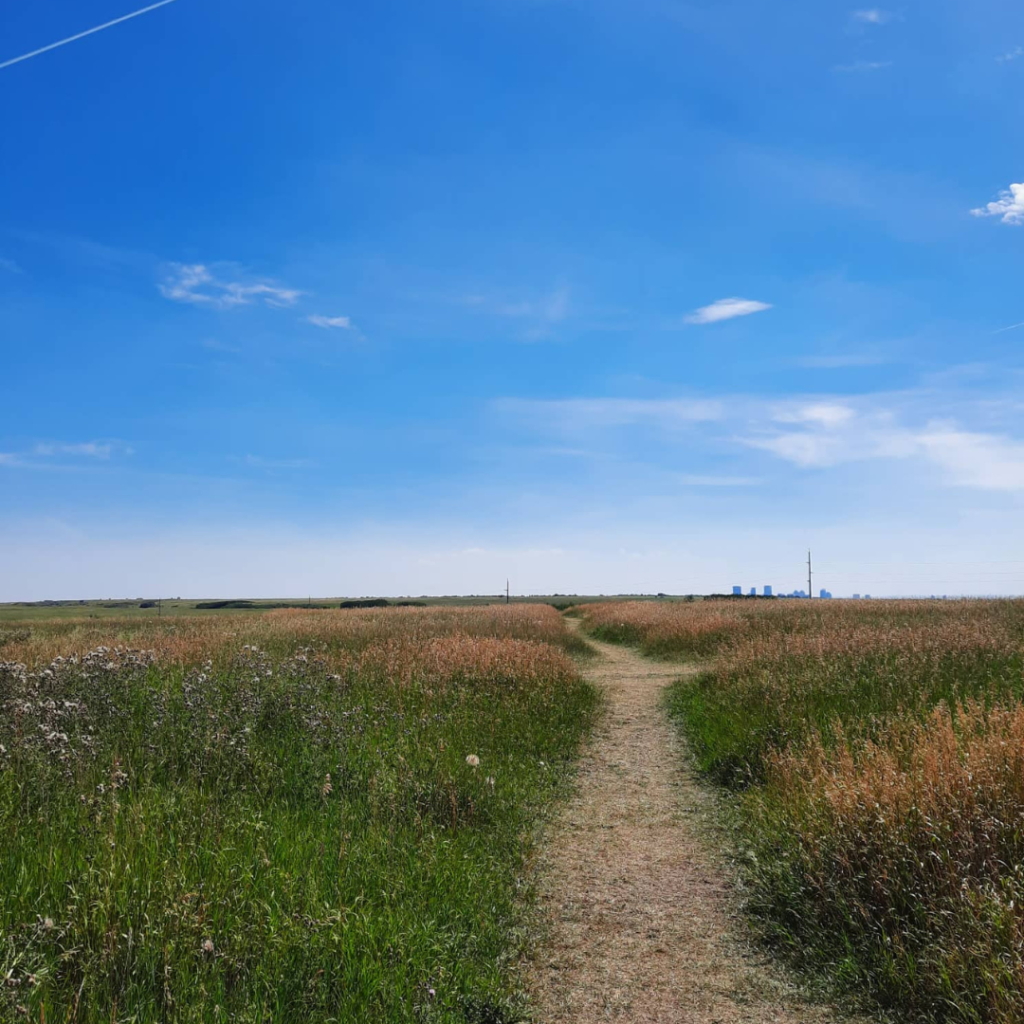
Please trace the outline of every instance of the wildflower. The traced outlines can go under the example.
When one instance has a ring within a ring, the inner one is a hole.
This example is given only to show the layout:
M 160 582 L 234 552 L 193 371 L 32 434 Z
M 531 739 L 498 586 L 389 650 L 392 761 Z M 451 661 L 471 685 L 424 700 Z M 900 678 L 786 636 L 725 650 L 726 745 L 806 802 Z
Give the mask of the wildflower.
M 327 773 L 322 788 L 321 787 L 322 796 L 326 798 L 333 792 L 333 788 L 330 773 Z
M 42 921 L 43 931 L 51 931 L 56 926 L 54 921 L 51 917 L 47 917 Z
M 471 754 L 466 757 L 466 762 L 470 767 L 477 768 L 480 764 L 480 759 L 476 754 Z
M 202 951 L 208 954 L 213 954 L 215 950 L 214 944 L 211 938 L 206 938 L 202 944 Z

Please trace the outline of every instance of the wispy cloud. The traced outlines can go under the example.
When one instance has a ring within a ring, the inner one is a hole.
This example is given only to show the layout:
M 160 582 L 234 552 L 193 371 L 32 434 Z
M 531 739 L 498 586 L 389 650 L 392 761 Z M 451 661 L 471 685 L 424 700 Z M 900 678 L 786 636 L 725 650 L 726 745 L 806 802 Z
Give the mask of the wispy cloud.
M 571 293 L 568 286 L 560 285 L 549 292 L 530 298 L 512 298 L 507 296 L 481 293 L 472 293 L 463 296 L 458 300 L 460 304 L 490 315 L 532 322 L 525 330 L 523 336 L 525 340 L 532 341 L 542 340 L 552 336 L 555 328 L 569 317 L 572 308 Z
M 247 454 L 242 461 L 248 467 L 256 469 L 271 470 L 292 470 L 313 468 L 316 464 L 307 458 L 296 458 L 286 459 L 268 458 L 251 454 Z
M 997 217 L 1004 223 L 1012 225 L 1024 225 L 1024 183 L 1012 183 L 1008 189 L 1000 192 L 998 198 L 982 207 L 976 208 L 970 211 L 975 217 Z
M 307 317 L 307 322 L 323 329 L 340 329 L 349 330 L 353 328 L 351 318 L 347 316 L 328 316 L 315 314 Z
M 760 477 L 725 476 L 690 474 L 676 474 L 675 479 L 684 486 L 703 487 L 727 487 L 725 488 L 760 486 L 763 482 Z
M 778 423 L 810 424 L 827 429 L 834 429 L 851 421 L 855 415 L 854 410 L 847 405 L 831 402 L 810 402 L 778 407 L 772 417 Z
M 163 296 L 174 301 L 225 309 L 248 305 L 260 301 L 269 306 L 276 307 L 292 306 L 304 293 L 266 280 L 228 279 L 221 275 L 230 273 L 232 277 L 239 277 L 236 268 L 228 264 L 208 265 L 174 263 L 169 266 L 159 288 Z
M 836 65 L 833 67 L 833 71 L 839 73 L 868 73 L 884 69 L 892 66 L 892 61 L 865 61 L 861 60 L 852 63 Z
M 796 360 L 797 365 L 811 369 L 842 369 L 875 366 L 885 363 L 887 359 L 878 353 L 864 352 L 851 352 L 828 355 L 817 355 L 801 357 Z
M 74 443 L 40 441 L 26 450 L 15 452 L 0 452 L 0 464 L 12 467 L 35 467 L 58 464 L 66 465 L 78 460 L 93 461 L 108 461 L 115 455 L 131 456 L 135 451 L 124 443 L 114 441 L 102 442 L 95 441 Z
M 995 60 L 1000 63 L 1005 63 L 1014 61 L 1024 56 L 1024 46 L 1016 46 L 1015 48 L 1003 54 L 996 57 Z
M 670 453 L 684 451 L 705 461 L 725 455 L 734 469 L 736 452 L 747 449 L 766 453 L 801 470 L 826 470 L 850 464 L 877 461 L 913 463 L 936 474 L 943 485 L 993 491 L 1024 493 L 1024 439 L 1012 435 L 1018 406 L 992 399 L 990 394 L 969 399 L 963 392 L 937 392 L 934 385 L 924 389 L 892 393 L 845 396 L 797 396 L 784 401 L 751 394 L 672 399 L 595 398 L 548 400 L 507 399 L 497 404 L 499 411 L 511 412 L 528 430 L 591 437 L 599 430 L 613 433 L 641 426 L 664 434 Z M 698 473 L 671 473 L 673 480 L 692 487 L 743 487 L 763 483 L 755 466 L 753 474 L 716 473 L 712 463 Z M 933 412 L 939 402 L 954 415 L 939 420 Z M 678 447 L 679 431 L 686 431 L 686 448 Z
M 59 456 L 69 456 L 90 458 L 106 460 L 110 458 L 115 447 L 110 443 L 87 442 L 74 444 L 56 443 L 37 443 L 32 450 L 33 455 L 46 457 Z
M 928 459 L 945 470 L 952 482 L 957 485 L 988 490 L 1017 492 L 1024 491 L 1024 445 L 999 435 L 958 430 L 955 425 L 930 424 L 926 430 L 917 435 L 916 441 Z
M 212 351 L 236 355 L 241 353 L 241 349 L 223 342 L 215 338 L 208 338 L 201 342 L 202 346 L 207 349 Z
M 992 332 L 994 334 L 1004 333 L 1004 332 L 1018 329 L 1024 327 L 1024 321 L 1018 323 L 1012 324 Z
M 654 399 L 581 398 L 551 400 L 505 399 L 496 403 L 500 411 L 508 412 L 528 422 L 554 426 L 570 430 L 649 424 L 669 428 L 677 428 L 688 425 L 719 420 L 724 416 L 724 407 L 720 401 L 703 399 Z
M 685 322 L 691 324 L 707 324 L 749 315 L 772 308 L 771 304 L 737 297 L 731 297 L 718 300 L 706 306 L 699 308 L 685 318 Z
M 947 484 L 984 490 L 1012 492 L 1024 492 L 1024 443 L 998 433 L 965 429 L 953 421 L 930 420 L 919 426 L 903 424 L 895 411 L 871 403 L 860 409 L 841 404 L 811 403 L 771 417 L 777 423 L 801 425 L 803 429 L 771 432 L 769 425 L 762 425 L 762 433 L 740 438 L 745 443 L 805 469 L 824 469 L 858 461 L 875 460 L 919 460 L 940 470 Z
M 851 12 L 850 17 L 852 22 L 862 25 L 884 25 L 894 20 L 895 15 L 891 12 L 877 8 L 869 8 L 867 9 L 858 9 Z

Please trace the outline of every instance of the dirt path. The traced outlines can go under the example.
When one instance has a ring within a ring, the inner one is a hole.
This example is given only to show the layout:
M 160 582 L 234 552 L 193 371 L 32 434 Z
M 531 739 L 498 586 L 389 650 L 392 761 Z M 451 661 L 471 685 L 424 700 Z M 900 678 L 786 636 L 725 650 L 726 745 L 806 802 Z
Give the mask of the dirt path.
M 609 712 L 582 761 L 577 793 L 555 821 L 542 864 L 542 901 L 550 926 L 549 940 L 531 968 L 531 987 L 537 1024 L 586 1024 L 611 1021 L 650 1022 L 820 1024 L 837 1019 L 824 1008 L 807 1005 L 743 939 L 743 923 L 737 916 L 729 876 L 701 838 L 701 817 L 710 812 L 709 799 L 686 767 L 678 740 L 660 705 L 662 689 L 683 671 L 680 667 L 648 660 L 627 648 L 595 642 L 601 656 L 586 673 L 607 695 Z

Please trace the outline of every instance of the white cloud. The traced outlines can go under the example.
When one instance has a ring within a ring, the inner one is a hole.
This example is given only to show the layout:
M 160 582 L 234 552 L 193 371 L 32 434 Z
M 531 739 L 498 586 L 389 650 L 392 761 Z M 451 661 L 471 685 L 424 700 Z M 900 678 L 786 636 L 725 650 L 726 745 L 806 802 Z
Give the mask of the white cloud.
M 778 434 L 774 436 L 743 438 L 743 442 L 751 447 L 766 451 L 803 468 L 821 468 L 833 466 L 850 459 L 842 438 L 807 432 Z
M 685 318 L 686 322 L 692 324 L 707 324 L 749 315 L 772 308 L 771 304 L 737 297 L 719 299 L 707 306 L 701 307 Z
M 958 430 L 955 425 L 931 424 L 917 436 L 917 441 L 928 460 L 944 469 L 952 482 L 956 485 L 981 489 L 1013 492 L 1024 491 L 1024 445 L 998 435 Z
M 975 208 L 970 211 L 975 217 L 982 217 L 993 216 L 998 217 L 1004 223 L 1012 225 L 1024 225 L 1024 183 L 1012 183 L 1007 190 L 1000 191 L 998 200 L 990 202 L 983 207 Z
M 1004 63 L 1014 61 L 1024 56 L 1024 46 L 1018 46 L 1013 49 L 995 58 L 997 62 Z
M 773 417 L 774 421 L 786 423 L 811 424 L 828 429 L 835 429 L 849 422 L 855 415 L 854 410 L 845 405 L 825 402 L 811 402 L 778 408 Z
M 163 281 L 158 285 L 162 295 L 174 301 L 225 309 L 246 305 L 259 301 L 273 307 L 284 307 L 293 305 L 304 294 L 300 291 L 263 280 L 252 281 L 236 280 L 226 280 L 214 273 L 214 269 L 203 264 L 186 264 L 174 263 L 169 266 Z M 238 273 L 229 265 L 218 265 L 224 273 Z
M 866 25 L 880 25 L 885 24 L 893 20 L 894 16 L 892 13 L 878 8 L 871 8 L 867 9 L 860 9 L 852 11 L 850 17 L 855 22 Z
M 774 422 L 801 424 L 805 429 L 774 432 L 764 426 L 761 434 L 742 438 L 743 443 L 767 452 L 803 468 L 827 468 L 857 461 L 885 459 L 918 459 L 939 469 L 948 485 L 995 491 L 1024 492 L 1024 444 L 996 433 L 966 430 L 952 422 L 930 421 L 923 426 L 908 426 L 900 423 L 894 412 L 874 405 L 860 411 L 845 405 L 819 402 L 800 406 L 772 416 Z
M 891 61 L 857 61 L 849 64 L 843 64 L 834 66 L 833 71 L 840 73 L 865 73 L 883 69 L 893 66 Z
M 307 317 L 307 322 L 324 329 L 343 329 L 347 330 L 353 327 L 350 317 L 346 316 L 327 316 L 315 314 Z

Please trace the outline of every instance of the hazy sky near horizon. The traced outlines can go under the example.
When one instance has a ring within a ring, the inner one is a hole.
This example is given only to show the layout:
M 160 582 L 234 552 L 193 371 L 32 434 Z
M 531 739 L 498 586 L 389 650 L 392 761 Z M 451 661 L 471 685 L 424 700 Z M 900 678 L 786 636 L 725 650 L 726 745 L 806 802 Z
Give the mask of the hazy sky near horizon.
M 878 7 L 807 0 L 471 0 L 425 4 L 178 0 L 0 71 L 0 600 L 93 597 L 497 592 L 510 576 L 514 592 L 708 591 L 747 586 L 803 587 L 809 545 L 820 571 L 815 583 L 838 594 L 1024 593 L 1024 7 L 1005 0 L 921 0 Z M 0 64 L 135 11 L 122 0 L 47 0 L 3 12 Z

